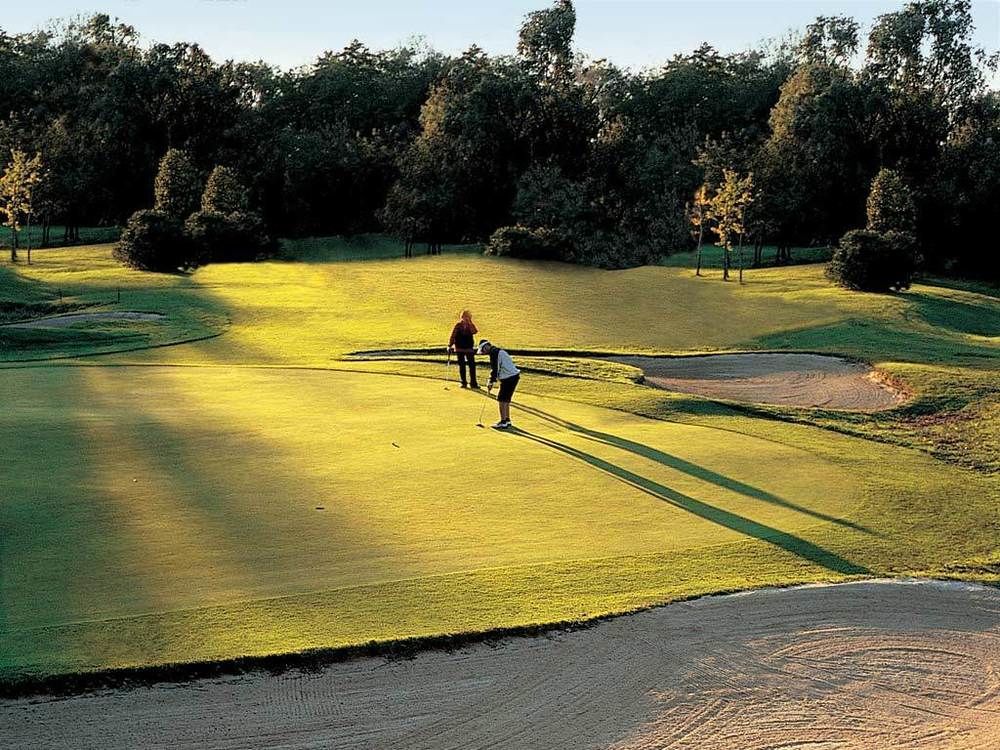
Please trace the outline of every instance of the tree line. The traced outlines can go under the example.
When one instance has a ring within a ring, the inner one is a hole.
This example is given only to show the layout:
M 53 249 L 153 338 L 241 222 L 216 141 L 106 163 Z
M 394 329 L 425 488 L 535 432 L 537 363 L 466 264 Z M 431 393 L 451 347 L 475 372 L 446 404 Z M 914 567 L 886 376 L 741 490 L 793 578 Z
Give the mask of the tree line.
M 515 55 L 489 55 L 477 47 L 452 57 L 415 45 L 374 52 L 357 41 L 300 69 L 285 71 L 265 63 L 215 62 L 196 44 L 143 44 L 134 28 L 101 14 L 44 31 L 0 36 L 0 206 L 10 226 L 59 224 L 69 240 L 81 225 L 125 224 L 137 212 L 158 211 L 154 187 L 166 154 L 181 159 L 201 190 L 219 167 L 240 197 L 238 211 L 207 211 L 192 197 L 177 221 L 195 245 L 197 236 L 249 236 L 342 234 L 384 231 L 433 250 L 446 242 L 484 242 L 488 252 L 618 267 L 642 264 L 712 239 L 733 250 L 733 263 L 759 265 L 763 245 L 777 245 L 779 259 L 789 260 L 792 246 L 836 244 L 850 231 L 855 247 L 892 246 L 931 270 L 997 277 L 1000 264 L 986 237 L 1000 210 L 1000 95 L 986 83 L 997 59 L 973 45 L 970 0 L 916 0 L 877 18 L 865 40 L 855 19 L 820 16 L 793 41 L 726 56 L 706 44 L 651 71 L 635 72 L 585 57 L 572 46 L 577 15 L 571 0 L 558 1 L 525 17 Z M 871 222 L 873 200 L 884 218 Z M 139 213 L 146 225 L 164 218 Z

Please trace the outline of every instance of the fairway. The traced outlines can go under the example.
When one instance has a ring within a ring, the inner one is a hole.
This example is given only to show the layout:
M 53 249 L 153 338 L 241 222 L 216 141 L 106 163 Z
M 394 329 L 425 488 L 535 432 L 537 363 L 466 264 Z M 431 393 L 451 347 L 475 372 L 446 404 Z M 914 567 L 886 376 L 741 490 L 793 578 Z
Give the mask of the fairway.
M 579 620 L 706 593 L 778 584 L 912 573 L 994 578 L 997 478 L 988 471 L 960 466 L 913 425 L 906 409 L 924 409 L 946 387 L 964 399 L 958 409 L 992 409 L 996 338 L 926 321 L 958 304 L 973 306 L 981 329 L 997 313 L 997 300 L 975 292 L 924 286 L 905 296 L 856 296 L 830 287 L 817 266 L 765 270 L 741 288 L 662 266 L 614 272 L 461 255 L 359 263 L 296 261 L 211 266 L 188 276 L 172 277 L 123 270 L 109 261 L 107 246 L 40 252 L 35 265 L 7 273 L 8 294 L 57 283 L 89 312 L 66 326 L 39 319 L 16 335 L 0 375 L 9 398 L 0 418 L 3 551 L 0 672 L 8 679 L 277 654 Z M 745 411 L 703 398 L 637 385 L 635 368 L 587 356 L 588 351 L 668 354 L 781 348 L 781 338 L 809 341 L 789 348 L 870 358 L 884 373 L 903 373 L 911 405 L 870 416 L 771 407 Z M 389 348 L 438 351 L 457 309 L 474 306 L 483 333 L 512 347 L 525 371 L 509 434 L 475 428 L 486 394 L 461 390 L 441 353 L 376 362 L 350 353 Z M 123 302 L 108 304 L 108 291 L 121 288 Z M 976 460 L 993 461 L 989 440 Z

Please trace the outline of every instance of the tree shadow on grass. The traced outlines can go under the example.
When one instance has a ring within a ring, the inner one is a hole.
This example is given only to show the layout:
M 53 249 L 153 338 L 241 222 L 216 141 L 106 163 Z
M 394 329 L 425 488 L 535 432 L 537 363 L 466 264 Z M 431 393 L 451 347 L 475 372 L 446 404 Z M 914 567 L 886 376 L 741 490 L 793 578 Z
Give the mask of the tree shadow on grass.
M 757 500 L 798 512 L 822 521 L 827 522 L 868 534 L 875 534 L 872 530 L 862 525 L 805 507 L 777 496 L 772 493 L 726 476 L 699 465 L 638 442 L 614 435 L 593 430 L 557 417 L 540 409 L 519 404 L 514 407 L 550 423 L 580 435 L 595 442 L 617 448 L 634 454 L 687 474 L 691 476 Z
M 869 575 L 871 571 L 804 539 L 703 502 L 598 457 L 557 441 L 513 427 L 509 434 L 530 440 L 560 452 L 585 463 L 609 475 L 630 486 L 689 513 L 734 531 L 768 543 L 838 574 L 851 575 Z
M 920 292 L 909 292 L 908 297 L 913 300 L 918 313 L 923 320 L 931 325 L 958 333 L 983 337 L 993 337 L 1000 336 L 1000 308 L 994 300 L 992 305 L 987 303 L 977 305 Z

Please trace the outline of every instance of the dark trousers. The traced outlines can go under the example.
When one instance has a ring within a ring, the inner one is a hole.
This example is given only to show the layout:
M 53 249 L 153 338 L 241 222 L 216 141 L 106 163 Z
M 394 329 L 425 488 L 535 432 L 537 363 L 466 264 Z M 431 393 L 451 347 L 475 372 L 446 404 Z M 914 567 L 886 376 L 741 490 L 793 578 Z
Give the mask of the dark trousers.
M 466 371 L 467 365 L 469 370 L 469 380 L 473 388 L 478 387 L 475 360 L 475 355 L 471 352 L 458 352 L 457 357 L 461 382 L 463 385 L 467 385 L 467 378 Z

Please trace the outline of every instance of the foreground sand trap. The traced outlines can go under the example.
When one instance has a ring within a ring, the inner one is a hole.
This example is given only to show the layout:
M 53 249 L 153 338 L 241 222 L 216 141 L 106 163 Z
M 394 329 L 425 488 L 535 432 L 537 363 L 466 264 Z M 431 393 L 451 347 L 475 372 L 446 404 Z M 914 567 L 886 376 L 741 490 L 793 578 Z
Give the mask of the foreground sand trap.
M 958 583 L 884 581 L 766 591 L 680 603 L 609 621 L 583 631 L 465 648 L 453 653 L 429 652 L 409 661 L 368 659 L 335 665 L 315 674 L 260 675 L 101 693 L 66 699 L 37 699 L 0 703 L 0 722 L 7 747 L 100 748 L 150 747 L 223 748 L 533 748 L 698 749 L 769 748 L 995 748 L 1000 731 L 1000 590 Z
M 904 401 L 902 394 L 880 381 L 870 366 L 833 356 L 797 353 L 742 353 L 669 358 L 651 357 L 616 357 L 612 359 L 642 369 L 647 382 L 667 390 L 735 401 L 862 411 L 875 411 L 893 408 Z
M 161 321 L 165 316 L 158 313 L 124 311 L 122 312 L 100 312 L 71 314 L 41 318 L 28 321 L 9 324 L 10 327 L 25 328 L 61 328 L 80 323 L 87 322 L 126 321 Z

